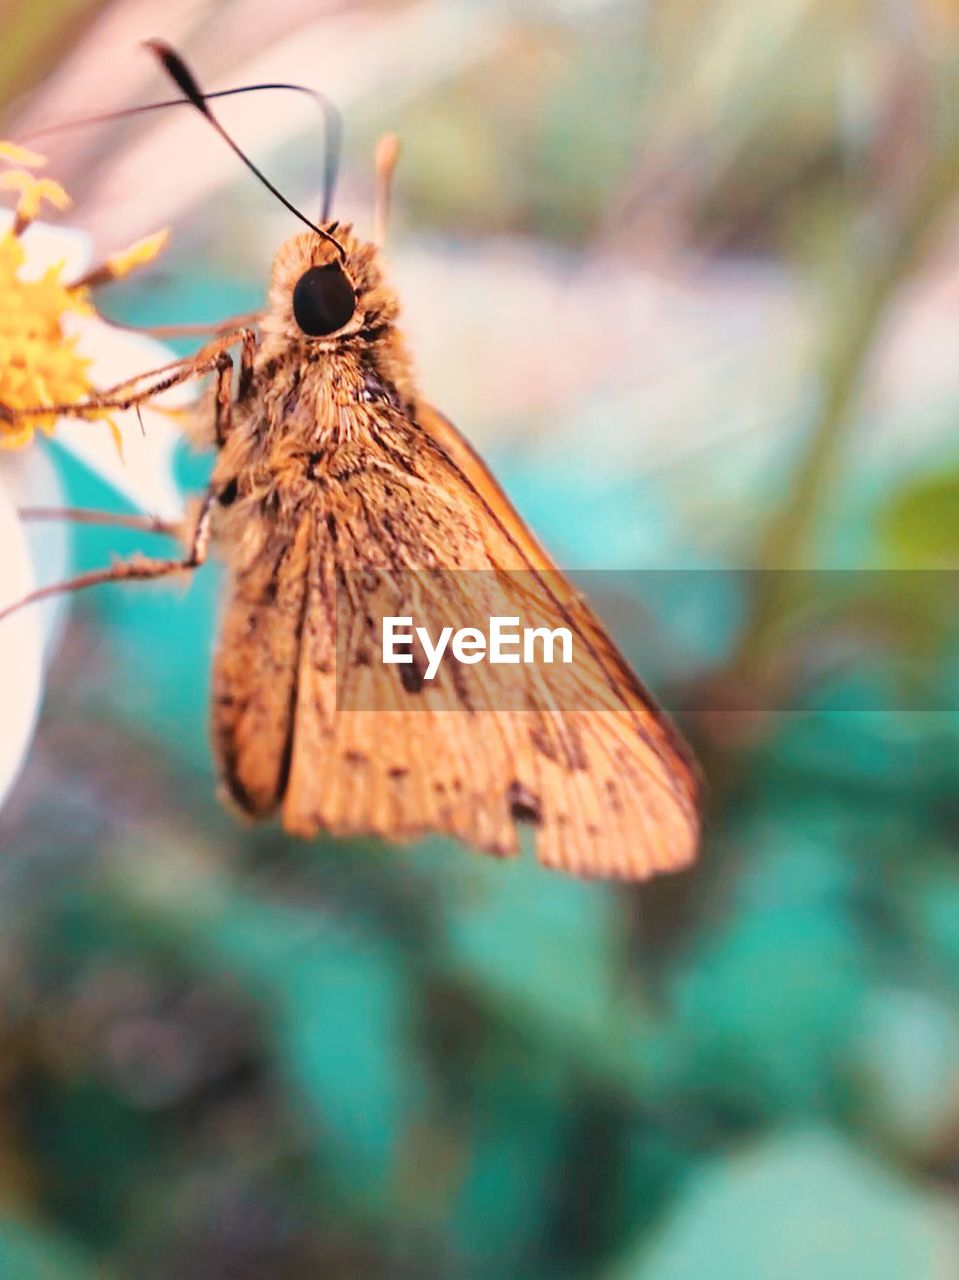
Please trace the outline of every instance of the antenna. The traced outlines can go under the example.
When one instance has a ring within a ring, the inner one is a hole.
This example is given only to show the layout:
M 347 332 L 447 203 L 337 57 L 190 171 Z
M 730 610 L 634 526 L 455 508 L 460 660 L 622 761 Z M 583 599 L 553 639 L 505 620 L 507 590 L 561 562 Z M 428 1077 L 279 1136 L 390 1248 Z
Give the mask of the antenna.
M 312 230 L 335 246 L 342 261 L 347 256 L 343 245 L 331 234 L 315 224 L 295 207 L 245 154 L 212 113 L 205 97 L 192 74 L 182 59 L 171 46 L 160 40 L 145 41 L 145 46 L 155 54 L 168 74 L 184 95 L 186 100 L 198 110 L 241 161 L 274 196 L 295 216 Z

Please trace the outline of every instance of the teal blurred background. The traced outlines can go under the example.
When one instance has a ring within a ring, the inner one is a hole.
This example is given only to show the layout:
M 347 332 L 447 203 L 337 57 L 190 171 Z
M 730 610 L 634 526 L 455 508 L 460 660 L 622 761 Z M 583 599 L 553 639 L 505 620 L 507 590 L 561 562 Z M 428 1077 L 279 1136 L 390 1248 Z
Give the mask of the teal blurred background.
M 324 87 L 344 109 L 348 144 L 338 214 L 369 227 L 374 139 L 389 128 L 404 139 L 389 252 L 425 390 L 483 451 L 530 522 L 566 568 L 767 568 L 744 600 L 704 573 L 701 608 L 651 592 L 643 628 L 617 632 L 617 599 L 597 602 L 641 673 L 677 706 L 706 773 L 708 838 L 695 871 L 638 889 L 569 882 L 522 860 L 502 866 L 436 840 L 413 849 L 289 840 L 272 828 L 243 829 L 217 805 L 207 740 L 208 670 L 217 621 L 218 569 L 184 587 L 109 589 L 74 602 L 27 767 L 0 818 L 0 1275 L 5 1280 L 381 1277 L 400 1280 L 917 1280 L 959 1276 L 959 727 L 954 586 L 944 572 L 959 558 L 959 9 L 954 1 L 648 0 L 334 4 L 6 2 L 0 63 L 1 136 L 166 93 L 137 40 L 161 34 L 183 49 L 207 86 L 279 77 Z M 152 269 L 103 295 L 103 312 L 132 324 L 216 319 L 261 303 L 272 250 L 294 225 L 187 117 L 115 124 L 50 139 L 51 170 L 77 198 L 70 219 L 104 252 L 171 221 L 173 244 Z M 254 114 L 221 112 L 293 199 L 313 208 L 321 177 L 317 129 L 262 98 Z M 82 529 L 72 543 L 74 564 L 86 568 L 138 547 L 135 537 Z M 846 566 L 877 570 L 810 603 L 793 568 Z M 102 507 L 118 500 L 60 456 L 71 502 Z M 183 486 L 200 486 L 210 460 L 182 453 Z M 919 671 L 929 709 L 899 712 Z

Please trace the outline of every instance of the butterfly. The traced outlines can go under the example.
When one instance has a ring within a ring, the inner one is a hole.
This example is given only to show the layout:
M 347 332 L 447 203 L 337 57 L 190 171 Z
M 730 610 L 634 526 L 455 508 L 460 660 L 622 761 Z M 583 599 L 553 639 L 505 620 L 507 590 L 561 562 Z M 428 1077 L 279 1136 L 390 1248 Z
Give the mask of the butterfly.
M 198 569 L 213 546 L 226 563 L 228 583 L 212 679 L 212 737 L 223 792 L 233 806 L 253 820 L 277 816 L 288 831 L 303 837 L 373 835 L 400 842 L 439 832 L 500 857 L 518 853 L 520 825 L 532 825 L 539 862 L 576 875 L 637 879 L 687 866 L 696 854 L 699 831 L 697 770 L 686 747 L 614 644 L 600 620 L 540 546 L 485 465 L 457 429 L 419 393 L 379 245 L 325 214 L 314 224 L 285 199 L 226 134 L 182 57 L 160 41 L 149 45 L 182 93 L 307 229 L 286 239 L 275 256 L 267 306 L 253 324 L 220 333 L 193 357 L 100 394 L 86 406 L 57 406 L 65 412 L 132 406 L 185 379 L 211 373 L 215 381 L 198 422 L 197 439 L 216 450 L 210 482 L 188 531 L 186 555 L 165 560 L 137 558 L 33 594 Z M 427 680 L 416 652 L 405 666 L 381 661 L 378 626 L 385 616 L 427 615 L 435 624 L 470 622 L 479 605 L 562 629 L 572 637 L 577 659 L 570 668 L 539 663 L 469 671 L 455 663 L 439 682 Z M 384 194 L 396 156 L 389 140 L 378 157 Z

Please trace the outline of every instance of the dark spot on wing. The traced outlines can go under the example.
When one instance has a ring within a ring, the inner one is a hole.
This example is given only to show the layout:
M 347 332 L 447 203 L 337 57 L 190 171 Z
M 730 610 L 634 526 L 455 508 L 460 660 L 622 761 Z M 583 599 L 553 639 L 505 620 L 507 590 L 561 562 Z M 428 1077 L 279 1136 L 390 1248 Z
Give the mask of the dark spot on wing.
M 398 669 L 401 682 L 406 692 L 410 694 L 417 694 L 421 692 L 425 681 L 425 672 L 418 666 L 415 653 L 412 663 L 399 664 Z
M 525 822 L 537 825 L 542 823 L 542 811 L 540 799 L 524 784 L 518 781 L 513 781 L 507 790 L 507 798 L 513 820 L 519 822 Z
M 534 726 L 530 731 L 530 741 L 535 750 L 548 759 L 554 762 L 557 758 L 557 749 L 556 744 L 543 725 L 539 724 Z
M 530 741 L 535 750 L 548 759 L 554 762 L 561 762 L 563 766 L 572 771 L 586 769 L 589 764 L 579 731 L 567 722 L 558 721 L 549 728 L 543 723 L 535 725 L 530 729 Z

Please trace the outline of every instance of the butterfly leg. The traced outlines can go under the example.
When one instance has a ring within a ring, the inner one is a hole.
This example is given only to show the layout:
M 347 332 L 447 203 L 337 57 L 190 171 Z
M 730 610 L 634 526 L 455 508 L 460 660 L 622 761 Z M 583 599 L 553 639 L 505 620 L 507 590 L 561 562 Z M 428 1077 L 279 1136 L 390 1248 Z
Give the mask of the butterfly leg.
M 256 342 L 255 332 L 250 328 L 241 328 L 222 334 L 192 354 L 155 369 L 134 376 L 95 393 L 86 401 L 73 406 L 74 410 L 110 408 L 124 409 L 129 408 L 186 381 L 218 370 L 222 356 L 238 343 L 242 343 L 240 365 L 240 396 L 247 394 L 252 381 Z M 69 412 L 72 406 L 53 406 L 18 412 Z M 140 384 L 155 378 L 160 379 L 147 388 L 136 390 Z
M 116 320 L 110 321 L 113 326 L 163 339 L 208 335 L 213 339 L 232 331 L 245 331 L 259 319 L 259 312 L 250 312 L 232 316 L 218 322 L 177 323 L 154 325 L 119 324 Z
M 58 416 L 83 418 L 92 413 L 112 409 L 123 411 L 135 408 L 171 388 L 214 371 L 220 372 L 225 355 L 232 369 L 232 361 L 227 352 L 228 347 L 242 341 L 241 367 L 239 392 L 242 397 L 250 392 L 256 343 L 253 331 L 248 329 L 228 334 L 203 348 L 194 355 L 125 380 L 105 390 L 93 392 L 86 400 L 63 404 L 43 405 L 12 409 L 0 404 L 0 418 L 11 423 L 22 417 L 54 414 Z M 137 385 L 152 378 L 159 379 L 142 388 Z
M 54 595 L 72 592 L 107 583 L 127 581 L 142 581 L 158 579 L 183 571 L 191 571 L 201 566 L 207 558 L 210 537 L 214 495 L 210 491 L 205 498 L 196 523 L 188 552 L 184 558 L 152 559 L 140 556 L 117 562 L 109 568 L 85 573 L 59 583 L 37 589 L 0 610 L 0 623 L 21 608 Z
M 222 447 L 232 430 L 233 398 L 233 375 L 234 363 L 229 351 L 221 351 L 217 358 L 217 380 L 215 398 L 215 438 L 218 447 Z M 241 339 L 240 370 L 237 390 L 236 403 L 243 403 L 249 396 L 253 388 L 253 367 L 256 350 L 256 339 L 253 329 L 239 330 L 233 337 L 234 342 Z
M 181 527 L 180 522 L 164 520 L 154 516 L 106 512 L 67 507 L 59 508 L 37 507 L 27 507 L 18 509 L 18 517 L 24 521 L 49 521 L 60 520 L 80 524 L 119 527 L 174 537 L 178 535 Z
M 194 378 L 213 371 L 217 364 L 216 356 L 196 361 L 190 358 L 191 363 L 177 362 L 181 367 L 168 366 L 128 380 L 102 392 L 94 392 L 85 400 L 68 403 L 12 409 L 0 404 L 0 416 L 4 421 L 12 423 L 23 417 L 53 414 L 57 416 L 83 418 L 91 413 L 112 409 L 119 411 L 135 408 L 163 392 Z M 154 384 L 141 390 L 133 390 L 137 382 L 161 373 L 166 375 Z
M 233 393 L 233 359 L 227 351 L 218 356 L 214 416 L 214 431 L 217 448 L 222 448 L 232 429 Z
M 178 377 L 180 381 L 215 370 L 216 380 L 214 407 L 215 440 L 218 447 L 222 447 L 232 428 L 234 360 L 228 349 L 240 342 L 240 370 L 237 391 L 237 402 L 242 403 L 249 395 L 253 386 L 253 369 L 256 350 L 256 336 L 253 328 L 245 327 L 221 335 L 192 356 L 155 371 L 116 385 L 103 394 L 116 395 L 125 390 L 132 389 L 138 382 L 161 373 L 167 374 L 166 378 L 143 393 L 147 397 L 157 394 L 173 385 L 169 378 Z

